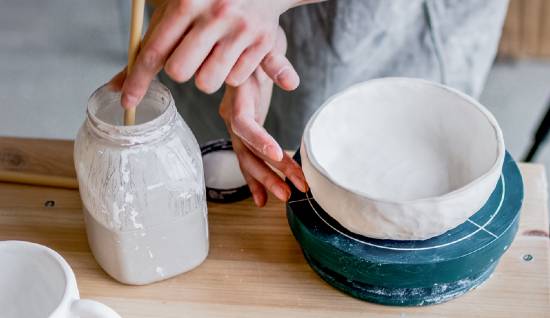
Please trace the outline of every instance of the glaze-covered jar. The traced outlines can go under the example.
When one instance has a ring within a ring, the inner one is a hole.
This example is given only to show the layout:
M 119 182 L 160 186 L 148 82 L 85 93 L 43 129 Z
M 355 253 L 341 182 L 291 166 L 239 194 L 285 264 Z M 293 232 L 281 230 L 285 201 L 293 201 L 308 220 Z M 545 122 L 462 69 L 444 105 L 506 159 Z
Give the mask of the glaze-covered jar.
M 206 258 L 208 251 L 208 229 L 203 170 L 200 150 L 194 135 L 176 110 L 172 96 L 166 87 L 155 80 L 137 109 L 136 126 L 122 126 L 123 112 L 120 103 L 120 93 L 112 91 L 108 86 L 103 86 L 93 93 L 88 102 L 86 118 L 77 136 L 74 151 L 75 166 L 78 178 L 89 244 L 94 256 L 103 269 L 116 280 L 128 284 L 145 284 L 168 278 L 196 267 Z

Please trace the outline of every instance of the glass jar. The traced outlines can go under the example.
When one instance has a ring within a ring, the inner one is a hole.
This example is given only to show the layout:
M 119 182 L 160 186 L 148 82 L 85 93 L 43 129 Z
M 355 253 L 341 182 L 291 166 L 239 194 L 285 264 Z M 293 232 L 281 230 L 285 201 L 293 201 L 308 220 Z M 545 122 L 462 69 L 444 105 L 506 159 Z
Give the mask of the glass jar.
M 122 126 L 123 111 L 120 105 L 120 93 L 103 86 L 93 93 L 88 102 L 86 119 L 75 140 L 74 157 L 89 244 L 93 254 L 102 268 L 115 279 L 126 284 L 146 284 L 168 278 L 196 267 L 206 258 L 208 251 L 208 229 L 204 179 L 200 150 L 194 135 L 176 110 L 173 99 L 168 89 L 155 80 L 137 109 L 136 126 Z

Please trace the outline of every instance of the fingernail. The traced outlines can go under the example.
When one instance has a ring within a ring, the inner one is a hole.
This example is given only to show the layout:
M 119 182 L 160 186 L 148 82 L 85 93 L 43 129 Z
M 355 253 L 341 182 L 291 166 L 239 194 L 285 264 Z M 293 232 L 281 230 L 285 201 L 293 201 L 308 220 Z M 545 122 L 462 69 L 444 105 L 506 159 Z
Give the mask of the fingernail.
M 121 102 L 124 108 L 133 108 L 137 106 L 138 102 L 138 97 L 129 94 L 123 93 Z
M 261 204 L 260 199 L 257 194 L 254 193 L 252 194 L 253 200 L 256 206 L 261 207 Z
M 286 67 L 285 67 L 279 71 L 279 72 L 275 77 L 276 81 L 278 82 L 282 81 L 285 77 L 289 75 L 290 69 L 287 65 Z
M 305 193 L 308 190 L 306 181 L 302 178 L 297 175 L 294 174 L 290 176 L 290 179 L 292 182 L 300 191 Z
M 287 201 L 290 195 L 290 193 L 280 185 L 275 185 L 272 187 L 272 191 L 275 196 L 279 199 L 283 201 Z
M 229 77 L 228 77 L 225 82 L 227 84 L 230 86 L 236 87 L 241 85 L 244 81 L 244 80 L 234 75 Z
M 289 67 L 284 67 L 276 77 L 276 81 L 280 84 L 286 89 L 292 90 L 296 88 L 299 84 L 300 79 L 299 78 L 296 72 L 292 71 Z
M 281 148 L 270 145 L 264 145 L 263 150 L 262 148 L 262 153 L 270 159 L 278 162 L 282 160 L 283 158 L 283 153 Z

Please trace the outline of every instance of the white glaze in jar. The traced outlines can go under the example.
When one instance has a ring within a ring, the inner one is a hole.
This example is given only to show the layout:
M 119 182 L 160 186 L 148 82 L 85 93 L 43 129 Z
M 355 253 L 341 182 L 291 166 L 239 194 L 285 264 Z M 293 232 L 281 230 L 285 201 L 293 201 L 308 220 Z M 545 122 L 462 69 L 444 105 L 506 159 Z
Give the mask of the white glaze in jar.
M 88 103 L 87 117 L 76 138 L 74 153 L 75 164 L 83 206 L 89 245 L 97 261 L 106 272 L 118 281 L 128 284 L 145 284 L 168 278 L 196 267 L 206 258 L 208 251 L 208 227 L 203 170 L 200 150 L 194 135 L 177 112 L 170 91 L 155 80 L 140 105 L 135 126 L 120 126 L 123 112 L 120 106 L 120 93 L 113 92 L 105 85 L 93 93 Z

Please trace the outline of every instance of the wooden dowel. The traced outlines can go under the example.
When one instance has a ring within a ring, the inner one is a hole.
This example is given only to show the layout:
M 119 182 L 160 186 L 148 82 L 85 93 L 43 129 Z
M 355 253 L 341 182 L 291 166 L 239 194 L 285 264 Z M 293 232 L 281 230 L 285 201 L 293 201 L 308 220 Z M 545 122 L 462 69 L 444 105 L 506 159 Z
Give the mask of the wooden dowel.
M 132 0 L 132 5 L 131 20 L 129 41 L 128 52 L 128 61 L 127 74 L 131 71 L 139 50 L 141 39 L 143 25 L 144 13 L 145 0 Z M 124 115 L 124 125 L 135 125 L 135 108 L 130 109 L 126 109 Z
M 2 170 L 0 170 L 0 182 L 4 182 L 24 184 L 40 186 L 56 187 L 61 188 L 74 189 L 78 189 L 78 182 L 76 178 L 37 174 L 25 172 Z

